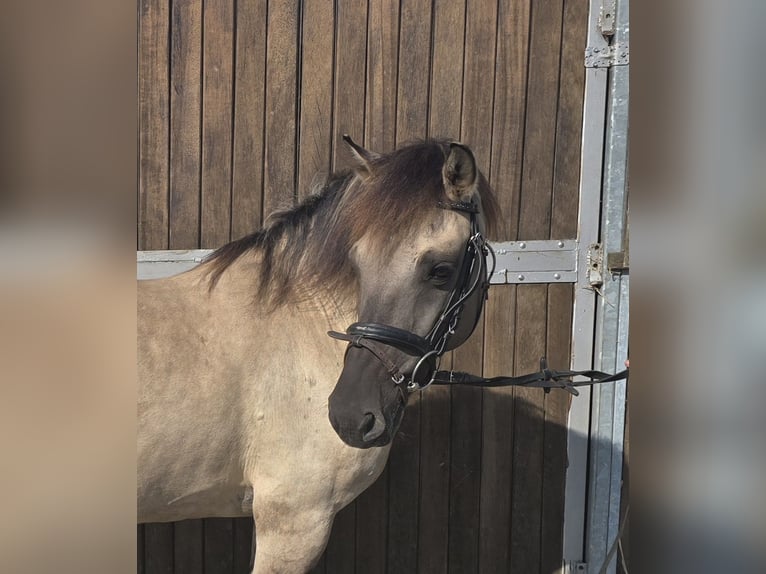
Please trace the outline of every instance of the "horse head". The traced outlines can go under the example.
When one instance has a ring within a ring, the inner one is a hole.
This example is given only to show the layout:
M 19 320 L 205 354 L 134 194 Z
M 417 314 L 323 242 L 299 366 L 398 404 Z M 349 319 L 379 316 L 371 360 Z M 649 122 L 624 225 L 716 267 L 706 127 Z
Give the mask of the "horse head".
M 329 419 L 335 431 L 346 444 L 360 449 L 390 444 L 401 422 L 409 394 L 427 386 L 443 353 L 463 343 L 473 331 L 481 314 L 489 283 L 485 229 L 495 219 L 496 203 L 469 147 L 453 142 L 430 142 L 406 147 L 387 155 L 378 155 L 362 148 L 345 136 L 358 164 L 354 184 L 350 186 L 343 207 L 356 214 L 363 227 L 348 253 L 358 284 L 358 320 L 343 333 L 331 332 L 331 336 L 348 341 L 343 368 L 329 401 Z

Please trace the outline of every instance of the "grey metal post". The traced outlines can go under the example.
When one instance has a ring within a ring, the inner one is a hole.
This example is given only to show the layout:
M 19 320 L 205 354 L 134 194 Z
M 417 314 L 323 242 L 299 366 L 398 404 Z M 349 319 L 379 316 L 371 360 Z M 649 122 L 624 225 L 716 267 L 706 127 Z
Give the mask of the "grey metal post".
M 594 332 L 595 296 L 589 281 L 589 270 L 586 264 L 589 246 L 598 240 L 606 103 L 608 73 L 606 67 L 586 66 L 581 153 L 578 217 L 578 280 L 575 286 L 574 300 L 571 367 L 576 370 L 590 369 L 592 365 Z M 583 572 L 585 560 L 585 515 L 587 488 L 588 441 L 591 397 L 590 387 L 581 387 L 580 396 L 572 398 L 569 414 L 567 450 L 568 464 L 566 476 L 563 536 L 563 563 L 565 572 Z M 590 53 L 607 53 L 610 45 L 599 29 L 599 17 L 603 0 L 590 0 L 586 56 Z
M 610 372 L 621 370 L 627 355 L 629 309 L 628 304 L 629 278 L 627 271 L 626 216 L 627 212 L 627 148 L 629 77 L 628 56 L 629 26 L 629 0 L 618 0 L 612 46 L 613 61 L 609 69 L 608 108 L 604 167 L 601 248 L 603 259 L 603 284 L 600 290 L 596 312 L 595 362 L 598 369 Z M 599 573 L 608 560 L 606 574 L 615 574 L 617 559 L 617 539 L 619 530 L 626 396 L 626 383 L 622 381 L 615 384 L 594 386 L 592 393 L 592 410 L 590 434 L 589 486 L 586 531 L 586 560 L 588 572 Z
M 583 125 L 578 238 L 580 249 L 573 324 L 572 368 L 581 370 L 592 366 L 610 372 L 621 369 L 627 353 L 628 275 L 611 274 L 607 268 L 616 255 L 624 251 L 623 236 L 626 208 L 627 122 L 628 90 L 628 0 L 590 0 L 587 48 L 585 52 L 586 77 Z M 624 382 L 587 389 L 571 403 L 568 430 L 568 466 L 566 478 L 563 560 L 564 572 L 599 572 L 616 538 L 619 521 L 625 391 Z M 614 572 L 613 552 L 609 572 Z M 601 235 L 599 231 L 599 213 L 601 218 Z

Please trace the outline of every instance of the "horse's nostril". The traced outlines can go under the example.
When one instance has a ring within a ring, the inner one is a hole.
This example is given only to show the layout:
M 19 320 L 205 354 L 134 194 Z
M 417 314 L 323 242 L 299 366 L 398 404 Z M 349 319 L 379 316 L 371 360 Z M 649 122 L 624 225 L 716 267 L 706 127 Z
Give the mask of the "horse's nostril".
M 361 423 L 359 429 L 362 435 L 365 435 L 370 432 L 373 428 L 375 424 L 375 415 L 372 413 L 366 413 L 363 418 Z
M 382 434 L 385 429 L 385 423 L 382 416 L 379 417 L 372 413 L 369 412 L 365 414 L 359 427 L 360 432 L 362 436 L 362 440 L 366 442 L 371 442 L 378 438 Z

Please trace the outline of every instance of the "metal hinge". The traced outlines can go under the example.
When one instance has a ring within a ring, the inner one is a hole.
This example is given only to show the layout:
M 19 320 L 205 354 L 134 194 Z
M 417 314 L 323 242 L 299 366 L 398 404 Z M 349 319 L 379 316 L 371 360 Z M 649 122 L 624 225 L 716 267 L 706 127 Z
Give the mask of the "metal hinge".
M 621 44 L 618 43 L 610 46 L 594 47 L 587 47 L 585 51 L 585 68 L 606 68 L 614 66 L 623 66 L 629 64 L 629 47 L 627 43 Z
M 594 243 L 589 246 L 587 254 L 588 283 L 593 287 L 600 287 L 603 283 L 603 251 L 600 243 Z
M 491 243 L 496 257 L 495 270 L 489 281 L 493 284 L 550 283 L 573 283 L 577 281 L 577 256 L 578 242 L 574 240 L 531 240 L 521 241 Z

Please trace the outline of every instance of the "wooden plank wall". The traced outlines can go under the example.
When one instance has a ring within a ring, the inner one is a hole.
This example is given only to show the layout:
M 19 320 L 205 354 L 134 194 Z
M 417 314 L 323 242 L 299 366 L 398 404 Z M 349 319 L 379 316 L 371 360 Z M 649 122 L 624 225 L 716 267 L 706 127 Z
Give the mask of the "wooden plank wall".
M 339 136 L 347 132 L 372 149 L 385 152 L 408 140 L 432 136 L 454 137 L 470 145 L 498 195 L 504 214 L 499 240 L 575 238 L 576 229 L 587 0 L 303 0 L 139 0 L 139 250 L 213 248 L 257 229 L 272 210 L 293 205 L 308 193 L 315 174 L 347 165 L 350 157 Z M 337 517 L 330 542 L 314 573 L 555 573 L 561 562 L 567 394 L 523 389 L 432 388 L 412 401 L 381 479 Z M 556 368 L 569 365 L 572 285 L 520 285 L 493 287 L 482 328 L 447 360 L 457 368 L 487 375 L 534 370 L 543 353 Z M 247 572 L 253 521 L 245 519 L 209 519 L 138 527 L 139 571 L 144 573 Z

